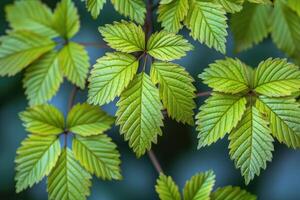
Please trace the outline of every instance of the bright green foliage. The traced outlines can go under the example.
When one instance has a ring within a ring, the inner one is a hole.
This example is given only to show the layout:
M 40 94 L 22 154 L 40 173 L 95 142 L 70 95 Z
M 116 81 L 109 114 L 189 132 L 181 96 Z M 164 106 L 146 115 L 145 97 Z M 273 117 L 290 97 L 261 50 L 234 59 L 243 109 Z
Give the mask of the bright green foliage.
M 173 180 L 172 177 L 164 175 L 162 172 L 157 180 L 157 183 L 155 187 L 156 191 L 158 194 L 160 199 L 163 200 L 181 200 L 181 196 L 179 192 L 178 186 L 176 184 Z
M 229 93 L 235 94 L 244 91 L 248 89 L 248 85 L 250 85 L 249 74 L 248 69 L 247 71 L 247 66 L 239 60 L 237 59 L 227 58 L 224 60 L 218 60 L 214 63 L 209 65 L 209 68 L 206 68 L 203 73 L 199 76 L 203 81 L 206 84 L 210 87 L 214 89 L 214 91 Z M 226 71 L 223 70 L 226 69 Z
M 112 4 L 113 4 L 115 9 L 120 13 L 125 16 L 131 18 L 129 19 L 134 20 L 140 24 L 143 24 L 144 22 L 146 11 L 146 6 L 143 0 L 111 0 Z
M 112 125 L 114 121 L 114 118 L 108 115 L 97 106 L 93 106 L 86 103 L 82 103 L 84 104 L 78 104 L 74 106 L 73 107 L 68 114 L 67 119 L 67 129 L 72 132 L 79 135 L 84 136 L 98 135 L 111 128 Z
M 257 199 L 256 196 L 253 195 L 244 190 L 242 190 L 238 187 L 227 186 L 225 187 L 219 188 L 214 192 L 211 195 L 211 200 L 255 200 Z
M 30 105 L 42 104 L 49 100 L 55 95 L 59 88 L 63 80 L 63 76 L 61 68 L 58 62 L 58 54 L 55 52 L 50 52 L 42 57 L 39 61 L 36 62 L 27 69 L 23 80 L 23 84 L 25 89 L 25 93 L 29 101 Z
M 97 60 L 97 62 L 94 66 L 93 70 L 91 71 L 91 75 L 89 79 L 90 84 L 89 85 L 88 101 L 89 103 L 102 105 L 111 101 L 116 97 L 120 95 L 123 90 L 125 89 L 133 78 L 137 71 L 138 66 L 138 62 L 135 57 L 129 54 L 121 53 L 117 52 L 115 53 L 108 53 L 103 57 Z
M 16 169 L 17 173 L 15 178 L 17 182 L 16 185 L 16 192 L 20 192 L 28 187 L 30 187 L 34 184 L 42 180 L 43 177 L 48 175 L 50 171 L 54 166 L 57 161 L 61 151 L 59 141 L 56 136 L 47 136 L 29 135 L 28 138 L 23 141 L 20 148 L 17 150 L 17 154 L 15 162 L 17 163 Z
M 189 1 L 187 0 L 175 0 L 167 4 L 161 1 L 160 0 L 160 4 L 158 8 L 158 21 L 162 23 L 162 28 L 163 26 L 165 30 L 176 33 L 182 28 L 182 22 L 186 16 L 189 8 Z
M 152 142 L 156 143 L 157 139 L 157 136 L 162 134 L 160 127 L 163 125 L 162 119 L 163 117 L 161 111 L 163 106 L 162 105 L 159 98 L 159 91 L 151 81 L 149 76 L 143 72 L 143 73 L 136 75 L 125 91 L 121 95 L 121 97 L 117 105 L 119 107 L 116 114 L 117 118 L 116 124 L 120 126 L 120 130 L 121 134 L 124 134 L 124 139 L 129 141 L 129 145 L 133 150 L 136 154 L 139 157 L 145 153 L 145 151 L 150 149 Z
M 4 37 L 0 44 L 0 75 L 3 76 L 7 75 L 9 76 L 14 75 L 19 72 L 33 62 L 42 55 L 54 48 L 54 44 L 51 40 L 46 37 L 41 36 L 36 34 L 32 32 L 21 30 L 23 31 L 18 31 L 10 33 L 9 35 Z
M 91 13 L 92 17 L 95 19 L 99 16 L 100 12 L 102 9 L 106 1 L 107 0 L 85 0 L 86 2 L 86 6 L 87 10 Z
M 226 12 L 233 13 L 241 11 L 241 10 L 243 7 L 244 0 L 215 0 L 215 2 L 220 3 L 218 4 L 222 5 Z
M 87 52 L 83 46 L 77 43 L 73 42 L 70 42 L 67 44 L 60 50 L 59 55 L 59 65 L 63 68 L 63 72 L 67 79 L 82 89 L 86 88 L 85 87 L 88 72 L 89 68 L 89 57 Z
M 239 51 L 245 50 L 252 47 L 254 43 L 257 44 L 261 41 L 268 36 L 270 30 L 269 25 L 270 17 L 272 9 L 271 5 L 262 5 L 250 3 L 244 3 L 244 9 L 240 12 L 232 16 L 231 21 L 231 28 L 233 32 L 236 44 L 236 50 Z
M 209 145 L 221 138 L 227 133 L 229 133 L 229 140 L 230 156 L 235 162 L 236 167 L 241 169 L 241 172 L 245 179 L 247 185 L 255 176 L 260 174 L 260 169 L 266 169 L 266 161 L 271 161 L 273 148 L 273 137 L 291 147 L 296 148 L 300 148 L 300 105 L 296 102 L 294 93 L 299 91 L 300 72 L 298 67 L 284 59 L 268 59 L 260 63 L 257 69 L 253 70 L 236 59 L 235 62 L 240 63 L 241 66 L 246 66 L 242 69 L 236 70 L 237 73 L 233 72 L 234 64 L 231 64 L 232 59 L 226 59 L 221 61 L 217 61 L 207 69 L 200 76 L 211 88 L 224 93 L 219 93 L 213 92 L 211 97 L 205 101 L 205 104 L 200 107 L 200 111 L 196 116 L 197 131 L 199 131 L 199 147 Z M 243 77 L 247 77 L 247 81 L 239 81 L 245 84 L 243 89 L 238 90 L 234 87 L 220 90 L 219 85 L 228 83 L 224 79 L 224 74 L 230 80 Z M 222 68 L 217 68 L 219 63 L 223 63 Z M 211 75 L 212 74 L 219 74 L 219 77 Z
M 186 183 L 183 190 L 183 199 L 186 200 L 199 200 L 197 199 L 205 200 L 209 200 L 210 198 L 210 194 L 212 191 L 213 187 L 215 183 L 215 176 L 213 172 L 211 171 L 210 171 L 203 173 L 199 173 L 195 175 L 188 181 Z
M 228 187 L 218 188 L 216 191 L 212 192 L 215 181 L 215 176 L 212 171 L 208 171 L 203 173 L 198 173 L 191 178 L 191 179 L 187 181 L 185 186 L 183 190 L 183 200 L 256 200 L 256 197 L 244 190 L 242 190 L 238 187 L 226 186 Z M 181 200 L 181 196 L 178 190 L 178 186 L 174 182 L 170 176 L 167 176 L 161 173 L 158 179 L 157 178 L 157 183 L 155 187 L 158 194 L 160 200 Z
M 72 1 L 73 0 L 61 0 L 61 2 L 57 4 L 57 6 L 54 12 L 54 21 L 53 25 L 56 31 L 63 37 L 67 39 L 69 39 L 73 37 L 79 30 L 80 26 L 79 18 L 76 7 Z
M 22 0 L 18 1 L 15 1 L 15 3 L 11 5 L 5 7 L 7 21 L 11 24 L 10 25 L 13 30 L 24 30 L 24 29 L 32 31 L 44 36 L 50 37 L 54 37 L 58 35 L 56 31 L 52 28 L 53 22 L 53 14 L 50 8 L 48 7 L 40 1 L 31 1 Z
M 299 91 L 300 87 L 300 72 L 298 66 L 288 62 L 284 59 L 268 59 L 268 60 L 261 62 L 258 67 L 256 71 L 255 70 L 254 85 L 255 91 L 261 94 L 268 96 L 285 96 L 290 95 L 295 92 Z
M 273 140 L 270 129 L 262 114 L 253 106 L 246 110 L 244 115 L 239 124 L 231 133 L 229 137 L 230 142 L 229 146 L 230 150 L 230 155 L 231 159 L 235 160 L 235 164 L 237 168 L 241 168 L 241 172 L 245 179 L 247 184 L 253 179 L 255 175 L 260 175 L 260 168 L 266 169 L 266 161 L 271 161 L 272 157 L 272 152 L 274 148 L 272 144 Z
M 163 4 L 168 4 L 174 1 L 172 0 L 160 0 L 160 2 L 158 3 Z
M 102 134 L 98 136 L 84 137 L 76 136 L 72 143 L 73 150 L 75 157 L 86 170 L 92 174 L 94 174 L 98 177 L 109 180 L 114 179 L 118 180 L 122 178 L 120 171 L 120 158 L 119 160 L 120 155 L 116 148 L 116 146 L 107 135 Z
M 299 104 L 292 98 L 276 98 L 260 97 L 256 102 L 256 107 L 262 112 L 266 114 L 270 122 L 270 126 L 271 130 L 273 136 L 276 137 L 279 142 L 285 143 L 288 147 L 299 148 L 300 146 L 300 126 L 299 128 L 300 120 L 300 111 Z
M 287 5 L 293 10 L 300 16 L 300 1 L 296 0 L 287 0 Z
M 196 0 L 191 0 L 190 10 L 189 11 L 186 20 L 186 24 L 187 28 L 191 30 L 191 36 L 195 39 L 199 40 L 201 43 L 205 43 L 209 47 L 213 47 L 217 50 L 224 54 L 225 54 L 226 50 L 225 45 L 227 33 L 226 28 L 227 28 L 226 19 L 227 21 L 226 14 L 221 5 L 211 2 L 200 1 Z
M 180 35 L 177 35 L 163 31 L 152 34 L 148 41 L 147 46 L 147 53 L 148 53 L 155 58 L 164 61 L 169 61 L 173 60 L 178 59 L 186 55 L 186 52 L 192 50 L 193 46 L 185 39 Z
M 57 135 L 63 132 L 64 128 L 64 117 L 62 113 L 55 107 L 51 105 L 47 104 L 41 104 L 43 105 L 33 106 L 35 107 L 30 107 L 25 111 L 24 111 L 19 114 L 21 120 L 22 120 L 23 124 L 26 129 L 26 131 L 36 134 L 41 135 Z
M 194 87 L 192 83 L 194 80 L 183 67 L 173 63 L 159 62 L 154 62 L 152 65 L 150 74 L 152 82 L 159 85 L 159 92 L 164 106 L 167 110 L 170 117 L 175 119 L 180 122 L 187 123 L 193 125 L 193 110 L 196 106 L 194 101 L 196 88 Z
M 204 146 L 209 145 L 224 137 L 226 133 L 228 133 L 237 125 L 241 118 L 246 108 L 246 98 L 242 96 L 238 95 L 227 95 L 225 94 L 213 93 L 211 97 L 204 102 L 206 103 L 199 108 L 200 112 L 196 115 L 197 123 L 196 121 L 197 126 L 196 130 L 200 132 L 198 136 L 199 140 L 199 148 Z
M 53 170 L 50 174 L 48 180 L 48 185 L 47 189 L 48 193 L 49 200 L 85 200 L 90 193 L 89 188 L 91 185 L 91 175 L 83 169 L 80 165 L 75 159 L 73 153 L 69 148 L 65 148 L 62 152 L 56 165 Z
M 271 2 L 271 0 L 247 0 L 252 3 L 263 4 L 270 4 Z
M 145 35 L 141 26 L 139 26 L 131 22 L 121 21 L 123 22 L 115 22 L 111 25 L 109 24 L 98 29 L 103 37 L 104 41 L 106 41 L 110 47 L 122 52 L 129 53 L 140 51 L 143 51 L 145 48 Z

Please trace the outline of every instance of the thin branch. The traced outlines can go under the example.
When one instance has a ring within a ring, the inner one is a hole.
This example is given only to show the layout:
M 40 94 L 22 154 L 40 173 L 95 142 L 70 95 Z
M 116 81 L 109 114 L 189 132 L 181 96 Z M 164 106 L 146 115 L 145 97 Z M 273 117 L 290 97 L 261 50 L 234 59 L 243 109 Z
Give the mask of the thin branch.
M 196 94 L 198 97 L 209 96 L 211 93 L 211 91 L 207 91 L 205 92 L 200 92 Z
M 159 174 L 162 173 L 163 173 L 163 171 L 159 162 L 156 156 L 152 150 L 149 150 L 147 153 L 149 158 L 150 158 L 151 161 L 156 170 Z
M 89 46 L 97 48 L 110 48 L 108 45 L 95 42 L 76 42 L 84 46 Z

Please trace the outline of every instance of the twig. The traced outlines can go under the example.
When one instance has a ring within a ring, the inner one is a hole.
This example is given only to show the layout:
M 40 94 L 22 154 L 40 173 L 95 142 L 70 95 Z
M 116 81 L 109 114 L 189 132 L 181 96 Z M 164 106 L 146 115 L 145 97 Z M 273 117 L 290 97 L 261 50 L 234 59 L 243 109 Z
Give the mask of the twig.
M 108 45 L 94 42 L 76 42 L 84 46 L 89 46 L 99 48 L 110 48 Z
M 156 156 L 152 150 L 149 150 L 147 154 L 156 170 L 159 174 L 162 173 L 163 173 L 163 171 L 159 162 Z
M 196 94 L 198 97 L 209 96 L 211 93 L 211 91 L 207 91 L 205 92 L 200 92 Z

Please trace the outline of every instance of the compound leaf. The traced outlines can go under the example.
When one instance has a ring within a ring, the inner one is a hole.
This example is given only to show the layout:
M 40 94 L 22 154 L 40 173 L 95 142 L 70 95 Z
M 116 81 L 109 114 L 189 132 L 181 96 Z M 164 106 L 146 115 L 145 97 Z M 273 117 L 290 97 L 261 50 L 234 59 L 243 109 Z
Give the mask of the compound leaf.
M 163 124 L 162 119 L 163 118 L 161 110 L 162 110 L 162 105 L 159 98 L 159 91 L 151 81 L 149 76 L 143 72 L 135 77 L 124 92 L 121 95 L 121 97 L 117 104 L 118 108 L 116 115 L 117 119 L 116 124 L 120 126 L 120 130 L 121 134 L 124 134 L 125 141 L 129 141 L 129 145 L 139 158 L 142 155 L 151 148 L 151 144 L 152 142 L 156 143 L 157 139 L 157 136 L 163 134 L 160 128 Z
M 116 97 L 120 95 L 122 91 L 126 88 L 136 73 L 138 68 L 138 61 L 133 55 L 122 53 L 116 52 L 114 53 L 108 53 L 104 56 L 98 60 L 91 72 L 91 76 L 89 78 L 90 85 L 89 83 L 88 101 L 89 103 L 102 105 L 111 101 Z
M 173 180 L 172 177 L 164 175 L 165 174 L 160 174 L 159 179 L 158 177 L 157 182 L 155 188 L 157 193 L 158 193 L 160 200 L 181 200 L 181 196 L 179 192 L 178 186 L 176 184 Z
M 198 148 L 211 144 L 224 137 L 226 133 L 229 133 L 238 123 L 242 117 L 246 108 L 246 98 L 238 95 L 227 95 L 223 94 L 213 93 L 212 96 L 205 101 L 205 104 L 200 107 L 199 112 L 196 116 L 197 122 L 196 121 L 197 127 L 196 129 L 199 133 L 198 137 L 199 139 L 199 144 Z
M 43 105 L 39 105 L 27 108 L 26 111 L 21 112 L 19 115 L 21 120 L 22 120 L 23 124 L 26 129 L 26 131 L 36 134 L 41 135 L 57 135 L 63 132 L 64 130 L 64 117 L 62 113 L 55 107 L 49 104 L 41 104 Z
M 110 116 L 106 113 L 103 111 L 97 106 L 90 105 L 86 103 L 82 103 L 84 104 L 78 104 L 74 106 L 73 107 L 68 114 L 67 119 L 67 129 L 72 132 L 79 135 L 84 136 L 98 135 L 109 129 L 112 125 L 114 121 L 114 118 Z
M 92 174 L 94 174 L 98 177 L 109 180 L 114 179 L 118 180 L 122 178 L 120 171 L 120 155 L 116 148 L 118 147 L 113 143 L 109 137 L 103 134 L 96 136 L 84 137 L 76 136 L 73 141 L 73 145 L 72 146 L 75 157 L 86 170 Z
M 152 65 L 150 75 L 153 82 L 159 84 L 159 93 L 162 100 L 164 106 L 167 110 L 168 115 L 178 121 L 192 125 L 193 123 L 193 110 L 196 106 L 194 101 L 196 88 L 194 87 L 192 83 L 194 80 L 183 67 L 173 63 L 159 62 L 154 62 Z
M 256 196 L 253 195 L 244 190 L 243 190 L 238 187 L 227 186 L 225 187 L 219 188 L 211 194 L 211 200 L 255 200 L 257 199 Z
M 42 180 L 42 178 L 50 173 L 50 171 L 55 165 L 61 152 L 59 140 L 56 136 L 47 136 L 29 135 L 21 144 L 17 151 L 17 156 L 15 161 L 16 163 L 16 176 L 15 178 L 17 182 L 16 185 L 16 189 L 17 193 L 25 189 Z
M 174 33 L 169 33 L 165 31 L 160 31 L 162 32 L 157 32 L 151 35 L 151 36 L 148 41 L 147 46 L 147 52 L 152 56 L 157 59 L 165 61 L 169 61 L 173 60 L 178 59 L 186 55 L 186 52 L 192 50 L 193 46 L 185 39 L 180 35 L 172 34 Z

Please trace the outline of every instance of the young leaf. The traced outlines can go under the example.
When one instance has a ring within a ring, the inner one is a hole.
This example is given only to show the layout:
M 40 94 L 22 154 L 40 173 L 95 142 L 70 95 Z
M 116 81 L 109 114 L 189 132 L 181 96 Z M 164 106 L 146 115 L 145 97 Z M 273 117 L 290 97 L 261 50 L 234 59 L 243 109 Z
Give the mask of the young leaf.
M 241 12 L 234 14 L 231 18 L 231 27 L 235 40 L 235 44 L 237 51 L 242 51 L 252 47 L 254 43 L 257 44 L 267 37 L 270 30 L 269 24 L 270 20 L 270 17 L 272 9 L 271 5 L 262 5 L 250 3 L 245 3 L 243 8 Z
M 287 0 L 287 5 L 298 14 L 299 17 L 300 15 L 300 1 L 298 0 Z
M 173 181 L 172 177 L 164 175 L 165 174 L 160 174 L 159 179 L 157 179 L 157 183 L 155 187 L 156 191 L 159 195 L 160 200 L 181 200 L 181 195 L 180 195 L 178 187 L 174 181 Z
M 56 8 L 54 12 L 54 21 L 53 26 L 58 33 L 63 37 L 67 39 L 71 38 L 79 31 L 80 25 L 79 17 L 77 9 L 72 1 L 73 0 L 60 0 L 62 1 L 58 3 Z
M 58 200 L 85 200 L 90 193 L 89 188 L 91 185 L 90 179 L 92 178 L 90 174 L 83 169 L 77 161 L 76 161 L 72 152 L 69 148 L 65 148 L 59 158 L 56 165 L 50 174 L 48 178 L 48 184 L 47 188 L 49 199 Z
M 299 104 L 296 103 L 295 99 L 291 98 L 276 98 L 260 97 L 256 102 L 256 106 L 260 112 L 266 114 L 270 122 L 270 126 L 272 134 L 279 142 L 284 143 L 289 147 L 295 148 L 300 147 L 300 111 Z
M 235 160 L 236 167 L 241 169 L 241 172 L 245 179 L 247 185 L 255 176 L 260 174 L 260 168 L 266 169 L 266 161 L 271 161 L 272 157 L 272 152 L 274 148 L 272 143 L 273 139 L 271 135 L 271 131 L 269 127 L 262 114 L 253 106 L 247 109 L 242 119 L 238 124 L 238 126 L 230 133 L 229 138 L 230 142 L 229 146 L 230 150 L 230 155 L 231 159 Z
M 160 128 L 163 124 L 162 119 L 163 118 L 161 110 L 162 110 L 162 105 L 159 98 L 159 91 L 151 81 L 149 76 L 143 72 L 135 77 L 125 91 L 121 95 L 121 97 L 117 105 L 119 107 L 116 114 L 117 118 L 116 124 L 120 126 L 120 130 L 121 134 L 124 134 L 125 140 L 129 140 L 129 145 L 139 158 L 142 155 L 151 148 L 151 144 L 152 142 L 156 143 L 157 139 L 157 136 L 163 134 Z
M 57 135 L 63 132 L 64 130 L 64 117 L 62 113 L 55 107 L 49 104 L 41 104 L 43 105 L 39 105 L 27 108 L 26 111 L 24 111 L 19 114 L 20 118 L 23 122 L 23 124 L 26 129 L 26 131 L 36 134 L 41 135 Z
M 116 148 L 117 146 L 113 143 L 109 137 L 104 134 L 96 136 L 84 137 L 77 136 L 74 138 L 72 146 L 75 158 L 79 161 L 82 166 L 84 166 L 87 171 L 103 179 L 107 179 L 109 180 L 113 179 L 120 180 L 122 177 L 120 173 L 120 155 Z
M 252 3 L 263 4 L 271 4 L 272 3 L 271 0 L 247 0 Z
M 98 106 L 93 106 L 86 103 L 82 103 L 84 104 L 78 104 L 74 106 L 68 114 L 67 119 L 67 129 L 72 132 L 79 135 L 84 136 L 98 135 L 109 129 L 112 125 L 114 121 L 114 118 L 110 116 L 99 108 Z
M 194 80 L 183 67 L 173 63 L 159 62 L 154 62 L 151 67 L 150 75 L 152 80 L 155 84 L 159 83 L 159 92 L 164 106 L 167 110 L 168 115 L 178 121 L 192 125 L 194 120 L 193 119 L 193 110 L 196 106 L 194 101 L 196 88 L 194 87 L 192 83 Z
M 66 45 L 65 45 L 59 53 L 58 57 L 60 66 L 62 67 L 64 75 L 74 84 L 83 89 L 85 88 L 85 84 L 88 73 L 89 67 L 89 57 L 87 52 L 83 46 L 77 43 L 73 42 L 70 42 Z
M 121 0 L 111 0 L 112 4 L 113 4 L 115 9 L 120 13 L 126 17 L 128 17 L 132 20 L 134 20 L 140 24 L 143 24 L 144 22 L 146 11 L 146 6 L 143 0 L 125 0 L 127 1 Z
M 292 63 L 288 63 L 286 59 L 267 59 L 259 64 L 258 68 L 256 69 L 255 74 L 254 83 L 255 91 L 261 94 L 271 97 L 285 96 L 290 95 L 295 92 L 299 91 L 300 85 L 300 71 L 298 67 Z
M 283 2 L 279 0 L 277 1 L 275 1 L 275 2 L 272 21 L 272 36 L 273 40 L 278 47 L 280 49 L 284 51 L 288 54 L 292 54 L 297 50 L 299 51 L 300 49 L 298 44 L 300 43 L 300 17 L 294 12 Z
M 16 192 L 18 193 L 23 190 L 42 180 L 42 178 L 50 173 L 50 171 L 55 165 L 61 152 L 59 140 L 56 136 L 47 136 L 29 135 L 22 143 L 17 152 L 17 156 L 15 161 L 16 163 L 16 176 L 15 178 L 17 182 L 16 185 Z
M 148 41 L 147 46 L 147 52 L 152 56 L 157 59 L 165 61 L 169 61 L 173 60 L 178 59 L 186 55 L 186 52 L 192 50 L 193 46 L 185 39 L 180 35 L 176 35 L 172 33 L 169 33 L 165 31 L 163 31 L 152 34 Z
M 106 2 L 106 0 L 85 0 L 86 2 L 86 6 L 88 10 L 91 14 L 94 19 L 95 19 L 99 16 L 100 12 L 101 11 L 103 7 Z
M 203 73 L 199 76 L 203 81 L 206 84 L 210 87 L 215 91 L 235 94 L 249 89 L 251 83 L 250 78 L 250 74 L 248 71 L 247 66 L 238 59 L 227 58 L 223 60 L 218 60 L 214 63 L 209 65 L 209 68 L 206 68 Z
M 215 2 L 220 4 L 224 8 L 226 12 L 233 13 L 235 13 L 240 11 L 244 8 L 243 7 L 244 0 L 215 0 Z
M 162 23 L 162 28 L 163 26 L 166 31 L 177 33 L 182 27 L 182 22 L 186 16 L 189 8 L 188 0 L 175 0 L 169 3 L 165 4 L 164 4 L 160 2 L 160 4 L 158 8 L 158 21 Z
M 122 91 L 126 88 L 136 73 L 138 68 L 138 60 L 133 56 L 129 54 L 114 52 L 116 53 L 108 53 L 103 57 L 97 60 L 97 62 L 94 67 L 89 78 L 89 83 L 88 102 L 92 104 L 97 104 L 102 105 L 111 101 L 116 97 L 120 95 Z
M 206 100 L 204 105 L 201 106 L 199 110 L 200 112 L 196 115 L 197 123 L 196 121 L 197 127 L 196 129 L 199 133 L 198 137 L 199 139 L 199 144 L 198 148 L 211 144 L 224 137 L 226 133 L 229 133 L 238 123 L 242 117 L 244 112 L 246 109 L 246 98 L 239 95 L 227 95 L 223 94 L 213 93 L 211 97 Z
M 4 37 L 0 44 L 0 75 L 3 76 L 7 75 L 9 76 L 14 75 L 19 72 L 30 64 L 42 55 L 54 48 L 55 43 L 48 38 L 38 35 L 35 33 L 23 30 L 21 31 L 12 32 L 10 35 Z
M 6 14 L 6 18 L 9 23 L 11 28 L 15 30 L 29 30 L 38 33 L 38 34 L 52 38 L 58 35 L 56 31 L 52 27 L 53 19 L 53 15 L 51 9 L 41 2 L 39 1 L 31 1 L 21 0 L 19 1 L 15 1 L 14 4 L 6 6 L 5 9 Z
M 42 57 L 40 60 L 36 62 L 26 70 L 25 76 L 23 80 L 23 85 L 25 89 L 25 93 L 27 96 L 30 105 L 42 104 L 51 99 L 55 95 L 59 88 L 63 80 L 62 72 L 58 62 L 58 56 L 56 52 L 50 52 Z
M 225 54 L 226 50 L 225 44 L 226 40 L 227 33 L 226 29 L 227 27 L 226 20 L 227 20 L 225 11 L 220 4 L 217 4 L 213 2 L 208 2 L 193 0 L 191 0 L 191 4 L 185 23 L 187 28 L 191 30 L 191 36 L 195 39 L 199 40 L 201 43 L 205 43 L 209 48 L 213 47 L 217 50 L 224 54 Z
M 184 200 L 210 200 L 210 194 L 212 191 L 213 187 L 215 183 L 215 176 L 213 172 L 212 171 L 208 171 L 204 173 L 199 173 L 193 176 L 190 180 L 186 182 L 183 192 Z
M 131 22 L 121 21 L 123 22 L 114 22 L 114 24 L 108 24 L 98 29 L 103 37 L 104 41 L 106 41 L 110 47 L 122 52 L 129 53 L 140 51 L 143 51 L 145 48 L 145 34 L 141 26 L 139 26 Z
M 256 196 L 253 195 L 244 190 L 243 190 L 238 187 L 227 186 L 227 187 L 218 188 L 218 189 L 211 194 L 211 200 L 255 200 L 257 199 Z

